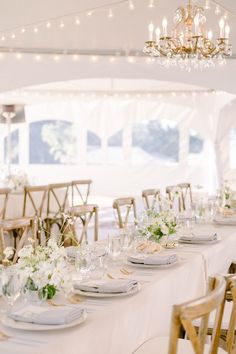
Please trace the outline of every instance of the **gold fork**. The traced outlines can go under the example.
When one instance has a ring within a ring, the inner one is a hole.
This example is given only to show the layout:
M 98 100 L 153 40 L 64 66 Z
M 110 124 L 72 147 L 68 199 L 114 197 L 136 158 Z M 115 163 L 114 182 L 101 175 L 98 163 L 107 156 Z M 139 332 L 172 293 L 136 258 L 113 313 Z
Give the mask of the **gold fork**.
M 132 271 L 128 271 L 126 268 L 122 268 L 121 267 L 120 272 L 125 275 L 129 275 L 135 273 Z
M 1 331 L 0 332 L 0 341 L 4 341 L 12 337 L 10 337 L 10 336 Z

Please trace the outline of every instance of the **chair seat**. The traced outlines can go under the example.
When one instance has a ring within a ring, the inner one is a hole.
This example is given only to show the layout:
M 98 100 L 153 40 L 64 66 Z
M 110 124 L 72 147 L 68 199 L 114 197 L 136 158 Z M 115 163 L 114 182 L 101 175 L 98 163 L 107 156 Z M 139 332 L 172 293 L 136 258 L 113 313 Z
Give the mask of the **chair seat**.
M 0 227 L 1 227 L 6 231 L 10 231 L 16 229 L 27 227 L 29 227 L 31 224 L 32 218 L 24 217 L 20 218 L 13 219 L 1 220 L 0 223 Z
M 145 342 L 137 349 L 132 353 L 134 354 L 168 354 L 169 338 L 170 337 L 155 337 Z M 179 339 L 178 342 L 178 347 L 177 354 L 194 354 L 194 350 L 193 350 L 191 342 L 189 340 Z M 206 343 L 204 350 L 204 354 L 208 354 L 210 346 Z M 227 352 L 220 348 L 218 350 L 218 354 L 227 354 Z
M 70 215 L 74 215 L 75 216 L 94 211 L 94 209 L 98 208 L 99 207 L 95 204 L 83 204 L 85 205 L 81 205 L 70 207 L 67 211 Z

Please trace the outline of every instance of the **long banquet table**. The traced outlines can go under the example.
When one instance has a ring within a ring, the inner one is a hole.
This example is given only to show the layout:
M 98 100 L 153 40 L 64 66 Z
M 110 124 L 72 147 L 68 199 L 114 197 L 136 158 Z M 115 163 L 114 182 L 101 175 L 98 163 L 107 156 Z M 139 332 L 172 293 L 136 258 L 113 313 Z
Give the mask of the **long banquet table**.
M 88 312 L 88 319 L 81 325 L 65 330 L 45 332 L 28 332 L 12 330 L 1 325 L 0 330 L 12 336 L 8 341 L 0 341 L 0 353 L 9 354 L 32 354 L 36 353 L 49 354 L 53 353 L 62 354 L 129 354 L 145 340 L 156 335 L 168 335 L 171 317 L 171 312 L 173 304 L 189 300 L 201 295 L 206 291 L 206 279 L 210 274 L 219 273 L 226 273 L 231 263 L 236 257 L 236 231 L 234 227 L 217 227 L 209 224 L 208 228 L 209 232 L 217 232 L 221 239 L 218 243 L 207 245 L 182 245 L 178 248 L 173 250 L 166 250 L 166 252 L 178 253 L 180 260 L 178 264 L 166 269 L 145 269 L 124 266 L 134 272 L 126 277 L 134 278 L 140 281 L 142 287 L 138 293 L 129 297 L 106 299 L 88 299 L 77 306 L 84 306 Z M 107 271 L 115 277 L 121 277 L 120 267 L 113 267 Z

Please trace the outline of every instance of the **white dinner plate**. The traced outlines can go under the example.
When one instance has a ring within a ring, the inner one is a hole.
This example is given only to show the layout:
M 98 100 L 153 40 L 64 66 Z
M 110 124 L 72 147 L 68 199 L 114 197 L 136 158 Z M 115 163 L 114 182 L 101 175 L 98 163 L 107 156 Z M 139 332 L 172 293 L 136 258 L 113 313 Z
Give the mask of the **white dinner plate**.
M 78 289 L 74 289 L 74 293 L 80 295 L 88 297 L 105 298 L 118 297 L 122 297 L 132 295 L 138 292 L 141 288 L 140 282 L 139 284 L 138 282 L 137 286 L 133 287 L 130 291 L 126 292 L 118 293 L 101 293 L 95 292 L 83 291 Z
M 153 265 L 134 263 L 127 260 L 126 263 L 129 266 L 137 267 L 142 268 L 147 268 L 160 269 L 164 269 L 169 268 L 175 265 L 179 262 L 178 258 L 176 261 L 170 264 L 160 265 Z
M 67 324 L 59 325 L 43 325 L 32 323 L 23 322 L 14 320 L 7 316 L 5 316 L 1 319 L 1 323 L 5 326 L 10 328 L 28 331 L 42 331 L 55 330 L 59 330 L 68 328 L 76 326 L 82 323 L 86 320 L 87 316 L 87 315 L 86 311 L 84 311 L 80 318 Z

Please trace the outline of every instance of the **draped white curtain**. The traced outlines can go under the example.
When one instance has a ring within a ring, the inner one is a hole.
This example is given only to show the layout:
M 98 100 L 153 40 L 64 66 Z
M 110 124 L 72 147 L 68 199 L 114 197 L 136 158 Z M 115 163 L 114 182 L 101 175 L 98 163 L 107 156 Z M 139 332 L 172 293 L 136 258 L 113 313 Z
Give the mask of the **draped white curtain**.
M 20 126 L 20 166 L 28 171 L 30 175 L 49 181 L 89 177 L 94 180 L 94 192 L 103 195 L 139 194 L 143 188 L 162 187 L 184 181 L 202 185 L 208 192 L 214 192 L 220 179 L 230 173 L 229 156 L 229 132 L 232 127 L 236 127 L 235 116 L 236 101 L 232 101 L 234 96 L 222 93 L 205 95 L 204 93 L 195 95 L 163 95 L 163 97 L 146 97 L 124 96 L 90 97 L 58 101 L 41 104 L 26 106 L 26 112 L 27 124 Z M 76 134 L 78 155 L 77 164 L 73 166 L 67 165 L 47 165 L 42 176 L 42 165 L 30 165 L 28 159 L 28 147 L 27 136 L 30 122 L 42 120 L 61 120 L 74 123 L 73 128 Z M 155 121 L 157 120 L 177 127 L 179 135 L 178 161 L 174 162 L 162 161 L 154 161 L 151 155 L 146 161 L 136 163 L 132 158 L 134 146 L 132 144 L 132 132 L 135 125 L 145 121 Z M 87 153 L 87 131 L 95 133 L 101 140 L 101 160 L 94 164 L 88 164 Z M 107 159 L 108 153 L 108 139 L 119 131 L 122 131 L 122 160 L 110 163 Z M 189 154 L 189 137 L 190 131 L 194 131 L 204 142 L 203 149 L 199 154 Z M 4 131 L 1 127 L 1 143 L 3 147 Z

